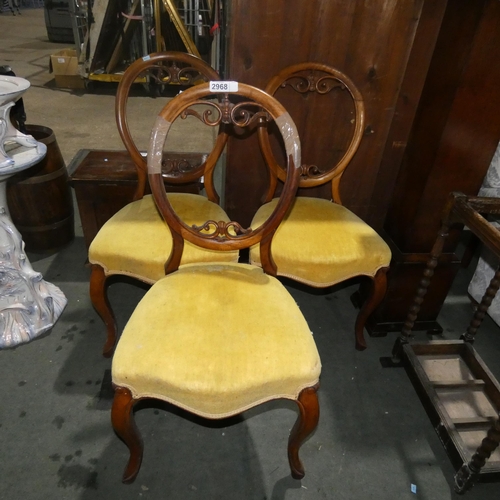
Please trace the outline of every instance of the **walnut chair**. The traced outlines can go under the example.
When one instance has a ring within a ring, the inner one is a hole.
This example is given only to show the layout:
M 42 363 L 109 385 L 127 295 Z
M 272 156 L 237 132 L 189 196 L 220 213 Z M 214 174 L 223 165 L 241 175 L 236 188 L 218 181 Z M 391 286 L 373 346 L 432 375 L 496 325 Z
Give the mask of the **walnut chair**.
M 148 79 L 158 87 L 169 84 L 192 85 L 220 79 L 214 69 L 197 57 L 182 52 L 164 52 L 149 55 L 134 62 L 126 70 L 119 84 L 116 97 L 116 121 L 120 135 L 137 169 L 138 182 L 133 200 L 104 224 L 90 245 L 88 257 L 92 267 L 90 282 L 90 297 L 93 305 L 105 324 L 107 336 L 103 351 L 105 357 L 111 356 L 116 342 L 117 328 L 114 314 L 107 296 L 108 277 L 115 275 L 129 276 L 150 285 L 165 275 L 164 266 L 170 255 L 173 242 L 168 227 L 157 210 L 151 194 L 147 194 L 147 159 L 141 154 L 132 137 L 127 120 L 127 103 L 130 90 L 133 84 Z M 203 176 L 206 196 L 190 193 L 168 193 L 173 205 L 192 223 L 199 223 L 209 209 L 214 220 L 230 220 L 219 204 L 219 197 L 213 184 L 213 173 L 216 162 L 227 141 L 227 136 L 221 128 L 217 136 L 214 149 L 202 164 L 192 166 L 184 162 L 174 162 L 164 161 L 165 181 L 178 186 L 198 180 Z M 211 250 L 197 247 L 187 242 L 182 264 L 219 260 L 234 262 L 238 261 L 238 252 L 215 253 Z
M 298 454 L 302 443 L 318 424 L 319 412 L 317 393 L 321 364 L 311 332 L 294 299 L 276 277 L 270 247 L 273 234 L 287 210 L 297 189 L 299 179 L 300 145 L 294 124 L 282 105 L 266 93 L 249 85 L 239 84 L 238 91 L 220 95 L 215 101 L 207 83 L 190 88 L 176 97 L 163 108 L 154 127 L 148 153 L 149 182 L 158 208 L 171 230 L 175 243 L 167 267 L 168 274 L 153 285 L 137 306 L 118 341 L 112 362 L 112 380 L 115 392 L 112 410 L 112 425 L 129 449 L 130 455 L 123 477 L 124 482 L 132 482 L 138 474 L 143 454 L 143 444 L 133 417 L 134 404 L 145 398 L 153 398 L 167 402 L 207 419 L 221 419 L 242 413 L 248 409 L 274 399 L 290 399 L 296 401 L 299 409 L 298 419 L 289 437 L 288 454 L 292 475 L 297 478 L 303 477 L 304 469 Z M 195 225 L 182 220 L 166 193 L 162 177 L 161 152 L 171 125 L 178 117 L 187 117 L 213 127 L 221 121 L 237 129 L 260 126 L 270 119 L 274 120 L 285 138 L 288 174 L 280 197 L 272 214 L 258 229 L 244 228 L 236 222 L 217 221 L 209 212 L 205 224 Z M 263 267 L 228 262 L 200 263 L 178 266 L 188 242 L 215 252 L 247 248 L 252 245 L 259 245 Z M 194 103 L 210 106 L 211 113 L 196 113 Z
M 340 71 L 320 63 L 302 63 L 285 68 L 269 81 L 265 89 L 271 95 L 278 94 L 284 98 L 274 96 L 288 107 L 300 97 L 304 106 L 298 108 L 302 113 L 300 121 L 311 131 L 322 130 L 320 134 L 315 133 L 308 152 L 315 148 L 320 157 L 338 153 L 332 162 L 326 165 L 301 164 L 300 195 L 330 183 L 332 201 L 311 196 L 297 196 L 290 210 L 277 230 L 272 242 L 272 255 L 277 268 L 277 274 L 313 287 L 324 288 L 358 276 L 367 276 L 372 280 L 369 296 L 360 310 L 355 323 L 355 345 L 358 350 L 365 350 L 364 327 L 367 319 L 385 295 L 387 284 L 386 274 L 391 260 L 391 251 L 382 238 L 367 224 L 341 204 L 339 185 L 343 173 L 359 146 L 364 130 L 365 111 L 362 96 L 352 81 Z M 258 132 L 260 146 L 270 172 L 270 183 L 264 201 L 251 223 L 252 228 L 259 227 L 276 206 L 277 200 L 273 198 L 279 180 L 285 181 L 286 173 L 277 160 L 279 151 L 271 129 L 260 128 Z M 321 129 L 314 117 L 322 111 L 327 112 L 332 119 L 327 130 Z M 332 125 L 334 116 L 343 112 L 348 115 L 339 131 Z M 250 263 L 261 266 L 260 252 L 256 246 L 250 250 Z M 338 139 L 347 145 L 343 149 L 333 145 L 334 139 Z M 329 143 L 325 145 L 325 135 L 331 135 Z

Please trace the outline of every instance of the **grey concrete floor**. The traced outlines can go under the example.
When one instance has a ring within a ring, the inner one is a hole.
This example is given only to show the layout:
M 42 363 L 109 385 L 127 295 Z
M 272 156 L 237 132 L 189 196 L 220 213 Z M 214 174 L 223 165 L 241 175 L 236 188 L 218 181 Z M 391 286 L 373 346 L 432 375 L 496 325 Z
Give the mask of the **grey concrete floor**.
M 85 266 L 86 252 L 77 216 L 77 236 L 69 246 L 52 255 L 29 254 L 33 267 L 62 289 L 68 299 L 67 307 L 51 332 L 28 344 L 0 352 L 0 498 L 9 500 L 76 499 L 301 499 L 456 499 L 452 485 L 454 470 L 403 368 L 382 368 L 379 358 L 389 356 L 395 337 L 368 338 L 369 349 L 361 353 L 354 350 L 353 327 L 356 312 L 349 299 L 359 284 L 354 281 L 325 291 L 314 291 L 287 284 L 312 328 L 323 363 L 320 392 L 321 418 L 315 434 L 302 446 L 301 455 L 307 470 L 302 482 L 290 478 L 286 455 L 287 435 L 296 418 L 296 409 L 291 402 L 272 402 L 247 412 L 243 417 L 215 423 L 199 420 L 166 405 L 145 405 L 135 415 L 145 442 L 144 462 L 136 482 L 125 486 L 119 481 L 128 456 L 126 446 L 114 435 L 110 422 L 111 397 L 104 382 L 111 364 L 101 354 L 105 331 L 88 298 L 89 269 Z M 0 64 L 10 64 L 16 73 L 33 83 L 24 98 L 28 122 L 52 127 L 67 164 L 80 148 L 123 149 L 114 123 L 114 89 L 106 88 L 94 93 L 56 89 L 48 70 L 49 55 L 66 46 L 47 42 L 42 9 L 24 10 L 19 17 L 0 15 Z M 460 273 L 439 318 L 444 330 L 443 337 L 455 339 L 463 332 L 472 312 L 465 292 L 473 266 Z M 487 317 L 474 345 L 495 375 L 500 378 L 500 338 L 498 326 Z M 128 283 L 115 283 L 109 291 L 120 329 L 145 291 Z M 138 95 L 133 98 L 145 133 L 159 106 L 153 99 Z M 499 498 L 500 483 L 477 484 L 465 497 L 478 500 Z

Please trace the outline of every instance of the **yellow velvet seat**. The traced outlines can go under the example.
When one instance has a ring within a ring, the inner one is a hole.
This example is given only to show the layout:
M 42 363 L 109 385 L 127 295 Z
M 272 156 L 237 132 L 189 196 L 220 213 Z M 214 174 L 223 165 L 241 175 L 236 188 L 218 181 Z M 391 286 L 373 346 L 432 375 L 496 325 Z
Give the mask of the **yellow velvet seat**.
M 296 303 L 277 279 L 267 275 L 260 268 L 250 265 L 221 263 L 204 265 L 187 265 L 157 282 L 147 293 L 132 315 L 123 332 L 113 357 L 112 378 L 115 385 L 128 388 L 134 396 L 151 397 L 168 401 L 193 413 L 210 418 L 220 418 L 239 413 L 248 408 L 278 397 L 296 400 L 301 390 L 316 385 L 320 374 L 320 360 L 311 332 Z M 216 318 L 219 311 L 224 313 L 215 321 L 206 321 L 211 317 Z M 195 305 L 186 316 L 186 304 Z
M 291 208 L 278 228 L 273 238 L 271 250 L 279 275 L 316 287 L 326 287 L 359 275 L 374 276 L 379 269 L 389 266 L 391 258 L 391 251 L 383 239 L 368 225 L 345 207 L 323 199 L 304 197 L 296 197 Z M 257 228 L 267 219 L 277 203 L 277 198 L 259 208 L 251 224 L 251 228 Z M 258 247 L 253 246 L 250 253 L 250 262 L 260 266 L 260 256 Z
M 169 228 L 159 213 L 151 195 L 146 195 L 142 199 L 128 204 L 103 225 L 89 248 L 89 261 L 102 267 L 108 276 L 113 274 L 128 275 L 148 283 L 154 283 L 165 275 L 165 264 L 172 252 L 172 238 Z M 187 193 L 169 193 L 169 198 L 179 216 L 189 225 L 204 223 L 208 218 L 216 220 L 229 220 L 223 209 L 218 205 L 201 196 Z M 238 251 L 217 252 L 199 247 L 187 242 L 181 264 L 200 262 L 212 262 L 216 260 L 228 262 L 238 262 Z

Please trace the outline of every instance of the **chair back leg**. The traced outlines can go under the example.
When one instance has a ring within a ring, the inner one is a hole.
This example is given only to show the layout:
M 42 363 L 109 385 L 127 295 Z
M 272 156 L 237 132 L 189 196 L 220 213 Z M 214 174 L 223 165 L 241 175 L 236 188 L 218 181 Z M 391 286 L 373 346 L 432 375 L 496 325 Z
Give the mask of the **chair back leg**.
M 107 296 L 106 276 L 104 270 L 101 266 L 94 264 L 92 266 L 92 270 L 90 280 L 90 298 L 93 306 L 105 324 L 107 335 L 106 341 L 103 350 L 103 356 L 108 357 L 112 355 L 116 343 L 117 331 L 116 320 Z
M 367 319 L 378 306 L 380 304 L 386 293 L 387 287 L 387 275 L 388 267 L 385 267 L 378 270 L 374 277 L 373 276 L 369 294 L 358 314 L 355 325 L 355 348 L 360 351 L 365 350 L 367 347 L 364 335 L 364 330 Z

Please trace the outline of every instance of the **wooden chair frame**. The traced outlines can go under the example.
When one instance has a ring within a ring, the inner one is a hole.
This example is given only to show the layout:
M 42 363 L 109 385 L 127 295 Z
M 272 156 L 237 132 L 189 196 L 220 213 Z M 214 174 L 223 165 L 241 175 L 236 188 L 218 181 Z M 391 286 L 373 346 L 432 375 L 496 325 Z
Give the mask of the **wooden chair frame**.
M 147 160 L 138 149 L 132 137 L 127 120 L 127 105 L 129 93 L 132 85 L 142 75 L 147 74 L 161 85 L 173 84 L 178 85 L 195 85 L 204 82 L 221 80 L 218 73 L 206 63 L 197 57 L 186 53 L 172 51 L 151 54 L 146 57 L 137 60 L 128 67 L 121 80 L 117 90 L 115 105 L 116 122 L 120 136 L 125 146 L 136 166 L 138 178 L 137 189 L 132 200 L 138 200 L 144 196 L 147 184 Z M 204 186 L 209 200 L 219 204 L 219 196 L 213 184 L 213 172 L 216 162 L 212 161 L 219 156 L 227 141 L 227 134 L 219 133 L 216 140 L 216 146 L 204 164 L 189 171 L 183 170 L 182 175 L 177 171 L 172 171 L 164 176 L 165 180 L 173 184 L 189 183 L 205 175 Z
M 227 124 L 232 123 L 242 128 L 256 122 L 265 123 L 268 117 L 261 110 L 251 116 L 244 106 L 253 105 L 247 102 L 232 104 L 226 94 L 220 103 L 200 100 L 209 94 L 207 83 L 194 87 L 188 95 L 180 94 L 174 105 L 164 108 L 157 119 L 156 132 L 150 145 L 148 159 L 149 182 L 159 210 L 171 229 L 174 240 L 174 250 L 166 267 L 166 273 L 177 269 L 181 259 L 184 239 L 199 246 L 214 250 L 239 250 L 260 242 L 260 249 L 264 270 L 269 274 L 276 276 L 276 267 L 270 252 L 270 246 L 273 235 L 284 216 L 298 188 L 300 171 L 294 164 L 301 153 L 290 148 L 287 152 L 287 173 L 283 193 L 277 206 L 267 223 L 255 230 L 242 228 L 238 222 L 228 222 L 208 221 L 205 226 L 197 228 L 187 226 L 174 212 L 168 200 L 162 178 L 161 167 L 158 163 L 168 130 L 164 124 L 170 124 L 193 104 L 192 99 L 197 98 L 196 104 L 207 104 L 218 110 L 219 116 L 218 120 L 210 122 L 207 115 L 197 117 L 208 125 L 218 126 L 221 122 Z M 239 83 L 238 95 L 265 102 L 268 111 L 275 120 L 288 114 L 285 109 L 266 93 L 254 87 Z M 290 122 L 285 120 L 285 127 L 290 126 Z M 209 234 L 201 232 L 209 229 Z M 241 118 L 236 117 L 241 112 Z
M 232 104 L 226 94 L 216 103 L 201 100 L 210 93 L 208 84 L 202 84 L 192 88 L 178 96 L 161 111 L 155 126 L 148 153 L 149 180 L 154 198 L 162 215 L 168 223 L 175 241 L 173 253 L 166 267 L 168 273 L 177 269 L 182 253 L 184 238 L 202 247 L 217 250 L 228 250 L 246 248 L 254 244 L 260 243 L 265 264 L 264 271 L 275 274 L 270 249 L 272 236 L 285 214 L 298 188 L 300 171 L 295 165 L 300 163 L 300 145 L 297 149 L 295 140 L 287 148 L 287 175 L 277 208 L 263 226 L 256 230 L 242 228 L 236 221 L 227 223 L 212 221 L 201 227 L 186 225 L 175 213 L 167 198 L 161 172 L 161 154 L 170 126 L 177 117 L 188 114 L 195 116 L 208 125 L 217 126 L 221 122 L 242 127 L 255 123 L 265 123 L 268 119 L 268 113 L 275 119 L 282 119 L 281 128 L 291 130 L 294 136 L 298 137 L 295 128 L 284 108 L 266 93 L 248 85 L 239 84 L 238 95 L 251 99 L 266 108 L 266 112 L 260 109 L 253 113 L 248 111 L 249 102 Z M 133 408 L 142 397 L 134 397 L 129 389 L 115 385 L 115 394 L 112 410 L 112 424 L 116 432 L 128 447 L 130 454 L 122 479 L 124 483 L 130 483 L 134 481 L 140 469 L 143 453 L 143 443 L 134 419 Z M 292 476 L 300 480 L 304 475 L 304 468 L 299 456 L 300 446 L 315 429 L 319 418 L 319 407 L 317 395 L 318 384 L 302 390 L 296 398 L 299 414 L 288 441 L 288 457 Z M 218 109 L 219 118 L 213 121 L 189 109 L 191 105 L 203 103 Z
M 365 110 L 362 95 L 349 77 L 340 71 L 324 64 L 311 62 L 307 62 L 290 66 L 285 68 L 272 78 L 265 87 L 265 91 L 274 96 L 279 89 L 288 86 L 300 94 L 316 92 L 321 95 L 325 95 L 336 89 L 348 92 L 353 100 L 355 114 L 353 119 L 355 126 L 351 140 L 343 156 L 337 163 L 323 173 L 319 173 L 316 166 L 303 163 L 299 188 L 315 187 L 330 182 L 332 183 L 332 198 L 337 204 L 342 204 L 339 189 L 342 174 L 356 152 L 363 136 L 365 119 Z M 271 147 L 268 133 L 261 128 L 258 132 L 259 141 L 262 152 L 270 172 L 269 188 L 264 199 L 266 203 L 271 200 L 276 190 L 278 179 L 284 182 L 285 172 L 276 160 Z M 325 73 L 323 76 L 315 76 L 313 72 Z M 306 71 L 311 73 L 307 76 L 303 76 Z
M 313 92 L 322 95 L 327 94 L 336 88 L 349 93 L 353 101 L 354 109 L 354 128 L 352 137 L 343 156 L 335 165 L 321 173 L 315 165 L 302 164 L 299 188 L 311 188 L 331 182 L 333 202 L 342 205 L 340 193 L 340 183 L 343 173 L 357 151 L 364 133 L 365 121 L 365 109 L 362 95 L 352 80 L 342 72 L 325 64 L 312 62 L 306 62 L 286 67 L 272 78 L 265 87 L 265 91 L 274 96 L 279 89 L 288 86 L 301 94 Z M 364 350 L 367 346 L 364 337 L 365 324 L 369 317 L 382 301 L 387 291 L 387 273 L 390 267 L 383 267 L 371 278 L 371 285 L 368 296 L 361 307 L 356 319 L 355 328 L 355 346 L 357 350 Z M 272 150 L 268 131 L 262 128 L 258 130 L 259 143 L 269 171 L 269 186 L 264 198 L 264 203 L 270 202 L 276 191 L 278 179 L 284 182 L 286 173 L 276 160 Z M 322 76 L 315 76 L 318 72 Z M 305 76 L 305 71 L 310 74 Z
M 152 54 L 137 60 L 127 68 L 118 86 L 115 103 L 115 113 L 118 130 L 121 138 L 136 167 L 137 175 L 137 186 L 131 202 L 139 200 L 144 196 L 147 188 L 147 160 L 139 151 L 132 137 L 127 120 L 127 103 L 131 87 L 142 76 L 148 74 L 160 84 L 194 85 L 202 81 L 211 81 L 220 80 L 218 73 L 201 59 L 192 55 L 180 52 L 171 51 Z M 103 349 L 103 355 L 109 358 L 112 354 L 116 343 L 117 333 L 116 320 L 107 295 L 108 276 L 101 266 L 93 264 L 90 279 L 90 298 L 95 309 L 105 324 L 106 332 L 106 339 Z M 217 161 L 227 142 L 227 134 L 221 129 L 217 137 L 215 146 L 205 162 L 196 168 L 181 171 L 172 169 L 162 176 L 164 180 L 172 184 L 180 184 L 192 182 L 204 175 L 204 186 L 209 200 L 219 204 L 219 197 L 213 182 L 213 172 Z

